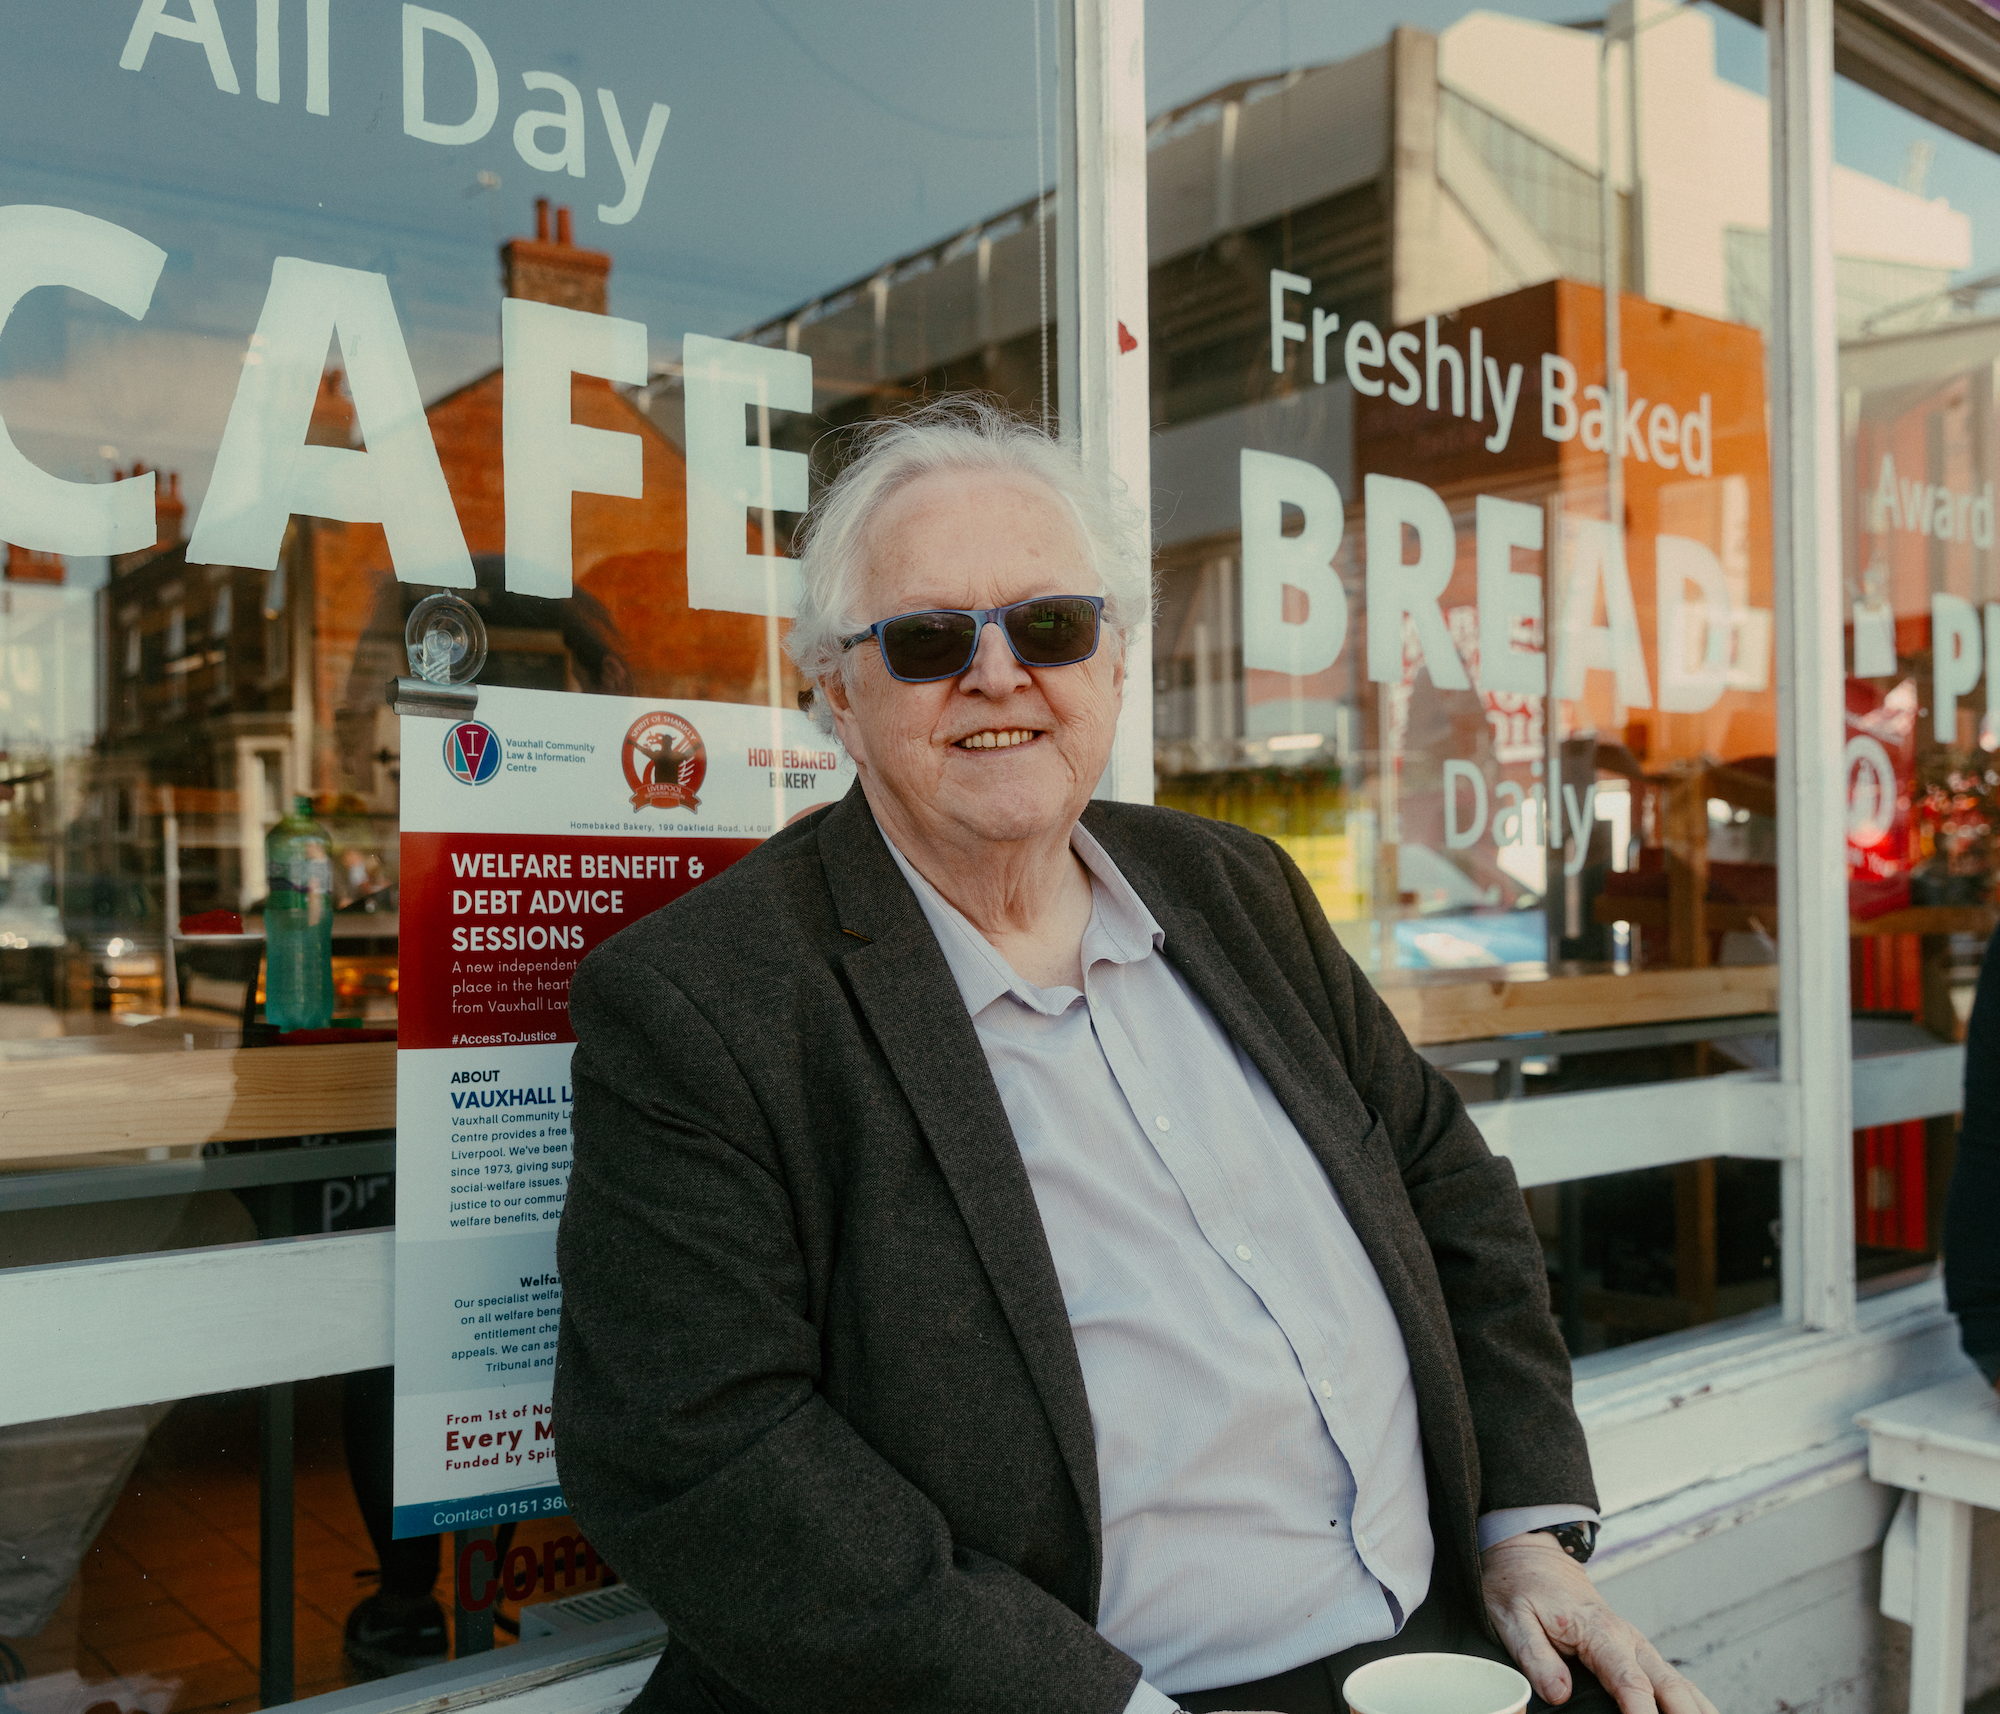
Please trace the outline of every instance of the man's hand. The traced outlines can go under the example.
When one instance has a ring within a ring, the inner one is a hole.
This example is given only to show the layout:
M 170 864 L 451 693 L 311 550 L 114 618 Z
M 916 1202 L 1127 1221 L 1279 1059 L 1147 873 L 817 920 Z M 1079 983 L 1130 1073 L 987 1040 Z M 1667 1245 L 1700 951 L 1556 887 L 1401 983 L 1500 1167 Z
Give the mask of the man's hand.
M 1579 1658 L 1616 1699 L 1624 1714 L 1718 1714 L 1713 1704 L 1665 1660 L 1645 1637 L 1612 1610 L 1577 1563 L 1546 1533 L 1519 1535 L 1496 1544 L 1482 1555 L 1485 1604 L 1505 1644 L 1541 1700 L 1554 1705 L 1568 1700 L 1573 1682 L 1563 1657 Z

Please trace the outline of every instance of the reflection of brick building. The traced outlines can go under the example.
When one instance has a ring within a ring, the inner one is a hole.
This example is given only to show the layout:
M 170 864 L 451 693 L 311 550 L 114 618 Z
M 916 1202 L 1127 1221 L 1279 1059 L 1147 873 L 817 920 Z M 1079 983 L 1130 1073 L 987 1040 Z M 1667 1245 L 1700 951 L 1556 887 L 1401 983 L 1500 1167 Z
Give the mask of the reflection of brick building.
M 556 602 L 500 595 L 493 564 L 472 598 L 486 608 L 491 652 L 484 682 L 685 699 L 768 701 L 766 623 L 745 615 L 687 609 L 685 461 L 680 450 L 633 398 L 604 380 L 579 375 L 572 382 L 573 421 L 641 438 L 645 494 L 637 500 L 578 493 L 572 503 L 573 558 L 577 591 L 600 606 L 615 644 L 616 666 L 608 671 L 578 647 L 578 617 Z M 394 784 L 380 758 L 396 750 L 394 721 L 380 705 L 383 681 L 406 668 L 401 635 L 402 615 L 427 589 L 392 585 L 386 542 L 378 526 L 321 522 L 313 539 L 318 621 L 318 707 L 335 711 L 341 732 L 337 765 L 322 746 L 317 777 L 386 811 L 394 809 Z M 434 402 L 426 413 L 468 550 L 476 561 L 497 561 L 506 548 L 502 446 L 503 372 L 496 368 Z M 505 294 L 606 314 L 610 256 L 573 245 L 568 209 L 557 210 L 553 235 L 543 203 L 536 238 L 510 240 L 501 251 Z M 789 704 L 798 689 L 785 663 L 778 695 Z
M 8 582 L 60 585 L 65 581 L 65 564 L 62 555 L 31 550 L 10 544 L 5 549 L 4 576 Z
M 345 884 L 362 891 L 394 875 L 399 733 L 381 700 L 384 680 L 403 671 L 402 616 L 429 588 L 397 583 L 379 525 L 294 518 L 274 571 L 188 565 L 177 477 L 161 485 L 159 538 L 146 550 L 116 558 L 102 604 L 105 717 L 86 815 L 73 831 L 74 862 L 94 871 L 158 878 L 158 787 L 173 786 L 180 811 L 184 907 L 234 906 L 262 895 L 261 837 L 296 790 L 318 793 L 350 857 Z M 572 505 L 577 600 L 566 602 L 511 596 L 500 587 L 505 541 L 501 371 L 496 368 L 436 400 L 426 413 L 467 546 L 478 565 L 491 645 L 485 683 L 675 698 L 763 702 L 769 698 L 767 623 L 746 615 L 688 611 L 685 584 L 685 464 L 680 450 L 635 400 L 602 379 L 576 377 L 572 389 L 576 423 L 641 437 L 645 494 L 637 500 L 578 494 Z M 500 251 L 506 294 L 606 314 L 611 256 L 574 245 L 568 211 L 542 205 L 534 238 L 513 238 Z M 324 375 L 307 439 L 318 446 L 354 445 L 355 413 L 338 370 Z M 51 571 L 16 550 L 25 574 L 48 580 Z M 776 694 L 788 703 L 797 692 L 787 664 Z
M 158 787 L 173 787 L 181 825 L 181 859 L 188 909 L 237 904 L 262 892 L 261 838 L 301 776 L 295 760 L 297 617 L 288 575 L 302 525 L 294 526 L 275 572 L 188 564 L 178 475 L 156 477 L 157 538 L 149 547 L 112 557 L 109 584 L 99 595 L 103 724 L 80 816 L 69 831 L 72 873 L 156 880 L 161 870 Z M 315 412 L 313 437 L 324 445 L 323 410 Z M 247 872 L 238 855 L 248 844 L 257 854 Z

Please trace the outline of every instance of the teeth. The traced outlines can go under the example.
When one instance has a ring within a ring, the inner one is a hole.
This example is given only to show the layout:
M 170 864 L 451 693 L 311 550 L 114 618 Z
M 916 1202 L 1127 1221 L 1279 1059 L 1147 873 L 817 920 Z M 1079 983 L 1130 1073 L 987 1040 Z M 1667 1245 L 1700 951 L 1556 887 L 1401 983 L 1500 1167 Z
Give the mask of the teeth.
M 972 734 L 959 741 L 957 747 L 969 749 L 994 749 L 1012 747 L 1029 741 L 1036 735 L 1032 730 L 989 731 Z

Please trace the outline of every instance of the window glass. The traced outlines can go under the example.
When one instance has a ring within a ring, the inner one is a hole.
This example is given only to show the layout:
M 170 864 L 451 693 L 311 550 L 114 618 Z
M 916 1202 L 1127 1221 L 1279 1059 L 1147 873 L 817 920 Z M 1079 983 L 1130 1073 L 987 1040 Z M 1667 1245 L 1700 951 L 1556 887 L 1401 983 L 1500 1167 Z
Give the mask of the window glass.
M 0 1039 L 10 1106 L 0 1145 L 0 1268 L 392 1224 L 403 740 L 383 687 L 411 670 L 403 629 L 414 604 L 454 578 L 486 627 L 484 686 L 797 709 L 782 595 L 717 563 L 789 548 L 798 495 L 762 512 L 689 479 L 719 445 L 810 452 L 822 477 L 829 431 L 942 387 L 980 387 L 1056 427 L 1058 36 L 1051 6 L 883 5 L 849 17 L 787 0 L 672 9 L 620 0 L 579 8 L 447 0 L 444 9 L 295 0 L 133 0 L 88 8 L 6 5 L 9 51 L 0 72 Z M 259 1695 L 258 1579 L 289 1574 L 257 1559 L 257 1401 L 231 1398 L 74 1419 L 52 1398 L 48 1422 L 1 1430 L 0 1538 L 34 1545 L 0 1570 L 0 1680 L 23 1706 L 207 1707 Z M 296 1393 L 297 1690 L 329 1689 L 364 1670 L 344 1631 L 356 1603 L 396 1578 L 426 1592 L 437 1564 L 390 1567 L 373 1528 L 389 1482 L 380 1377 Z M 266 1004 L 266 837 L 302 795 L 332 843 L 332 1028 L 285 1032 Z M 811 360 L 810 410 L 740 405 L 719 427 L 691 408 L 685 342 L 699 335 Z M 584 331 L 541 391 L 503 330 L 503 304 L 549 306 L 637 326 L 636 356 L 591 357 L 620 336 Z M 630 483 L 600 474 L 611 440 L 637 455 Z M 537 519 L 548 542 L 536 577 L 523 544 Z M 518 1601 L 494 1607 L 505 1643 Z
M 1228 23 L 1181 0 L 1148 4 L 1153 494 L 1163 580 L 1154 645 L 1157 800 L 1262 830 L 1285 846 L 1410 1037 L 1482 1100 L 1714 1074 L 1774 1060 L 1777 1001 L 1774 611 L 1765 326 L 1769 309 L 1769 142 L 1761 31 L 1710 6 L 1625 5 L 1584 24 L 1563 7 L 1257 8 Z M 1750 1171 L 1735 1224 L 1717 1221 L 1717 1162 L 1535 1192 L 1559 1297 L 1567 1258 L 1572 1342 L 1581 1349 L 1776 1302 L 1774 1176 Z M 1869 257 L 1917 261 L 1891 220 Z M 1904 194 L 1876 180 L 1844 194 Z
M 1837 275 L 1844 442 L 1842 603 L 1847 639 L 1846 726 L 1848 891 L 1855 1051 L 1864 1077 L 1867 1057 L 1963 1039 L 1986 942 L 1993 929 L 2000 814 L 2000 702 L 1993 693 L 2000 640 L 2000 562 L 1995 559 L 1994 482 L 2000 476 L 1994 379 L 2000 332 L 1993 271 L 2000 265 L 2000 168 L 1990 152 L 1843 78 L 1835 94 L 1836 187 L 1870 186 L 1872 200 L 1855 199 L 1857 249 L 1870 253 Z M 1853 1160 L 1858 1274 L 1865 1283 L 1929 1261 L 1939 1249 L 1958 1120 L 1949 1114 L 1859 1130 Z M 1874 256 L 1893 217 L 1907 260 L 1894 268 Z

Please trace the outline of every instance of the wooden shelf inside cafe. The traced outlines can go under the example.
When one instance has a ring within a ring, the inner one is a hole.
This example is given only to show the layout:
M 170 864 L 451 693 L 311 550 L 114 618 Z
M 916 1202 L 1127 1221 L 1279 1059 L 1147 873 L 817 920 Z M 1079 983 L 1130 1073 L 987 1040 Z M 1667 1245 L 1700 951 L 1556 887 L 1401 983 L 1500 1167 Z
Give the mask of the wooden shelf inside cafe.
M 250 1049 L 88 1054 L 39 1060 L 10 1059 L 0 1090 L 0 1165 L 141 1148 L 181 1148 L 204 1143 L 392 1129 L 396 1123 L 394 1042 L 363 1042 Z
M 1909 907 L 1867 919 L 1849 918 L 1849 938 L 1894 935 L 1936 935 L 1971 934 L 1986 938 L 1993 932 L 2000 915 L 1987 906 Z M 1664 898 L 1599 896 L 1593 907 L 1593 919 L 1602 925 L 1622 921 L 1644 928 L 1664 929 L 1670 925 L 1670 901 Z M 1778 909 L 1772 904 L 1742 905 L 1710 900 L 1702 907 L 1705 931 L 1715 933 L 1736 930 L 1774 933 L 1778 925 Z
M 1991 935 L 2000 916 L 1988 906 L 1932 906 L 1906 908 L 1867 919 L 1850 918 L 1850 938 L 1899 934 L 1932 935 L 1971 934 L 1983 937 Z
M 1381 982 L 1381 994 L 1413 1043 L 1422 1046 L 1508 1035 L 1581 1030 L 1773 1012 L 1778 1004 L 1778 970 L 1775 964 L 1553 976 L 1467 978 L 1442 982 Z

